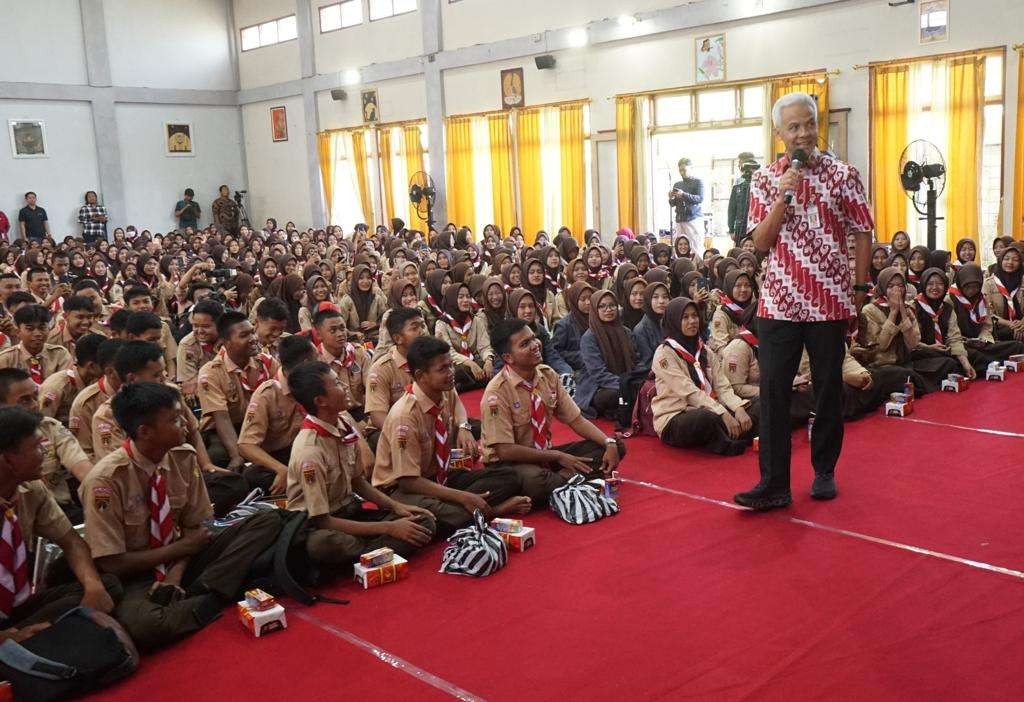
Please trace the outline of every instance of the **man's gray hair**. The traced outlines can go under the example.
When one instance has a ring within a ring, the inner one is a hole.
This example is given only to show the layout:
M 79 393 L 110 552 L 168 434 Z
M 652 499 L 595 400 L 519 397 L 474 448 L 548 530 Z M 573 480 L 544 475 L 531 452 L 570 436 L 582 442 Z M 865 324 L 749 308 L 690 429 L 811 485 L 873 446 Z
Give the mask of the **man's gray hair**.
M 800 92 L 795 92 L 781 96 L 774 104 L 772 110 L 772 116 L 773 124 L 776 128 L 780 128 L 782 110 L 787 107 L 802 104 L 810 108 L 815 116 L 816 122 L 818 117 L 818 106 L 816 101 L 813 97 L 806 93 Z

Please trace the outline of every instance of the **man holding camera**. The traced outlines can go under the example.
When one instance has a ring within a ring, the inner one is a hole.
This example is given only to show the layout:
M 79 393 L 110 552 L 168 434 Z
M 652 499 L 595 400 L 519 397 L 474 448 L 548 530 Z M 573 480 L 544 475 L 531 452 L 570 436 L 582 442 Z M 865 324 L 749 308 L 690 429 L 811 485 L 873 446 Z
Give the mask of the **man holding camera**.
M 695 177 L 689 176 L 688 169 L 692 164 L 691 159 L 683 157 L 679 160 L 678 166 L 681 179 L 675 183 L 669 194 L 669 204 L 675 208 L 673 239 L 683 236 L 687 238 L 690 244 L 690 249 L 698 258 L 703 255 L 704 247 L 704 238 L 699 226 L 702 216 L 701 207 L 704 197 L 704 186 L 702 181 Z
M 179 229 L 183 231 L 188 228 L 198 229 L 198 221 L 201 214 L 201 208 L 194 200 L 194 192 L 192 188 L 185 188 L 183 199 L 178 202 L 175 207 L 174 215 L 179 221 Z

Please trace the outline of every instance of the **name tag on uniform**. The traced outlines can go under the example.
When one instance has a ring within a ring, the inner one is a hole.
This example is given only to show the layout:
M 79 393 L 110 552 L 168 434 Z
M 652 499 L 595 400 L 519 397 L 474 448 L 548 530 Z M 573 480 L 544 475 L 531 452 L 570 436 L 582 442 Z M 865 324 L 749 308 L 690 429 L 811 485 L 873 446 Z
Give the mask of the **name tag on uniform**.
M 806 205 L 802 213 L 810 229 L 821 229 L 821 220 L 817 205 L 816 204 Z

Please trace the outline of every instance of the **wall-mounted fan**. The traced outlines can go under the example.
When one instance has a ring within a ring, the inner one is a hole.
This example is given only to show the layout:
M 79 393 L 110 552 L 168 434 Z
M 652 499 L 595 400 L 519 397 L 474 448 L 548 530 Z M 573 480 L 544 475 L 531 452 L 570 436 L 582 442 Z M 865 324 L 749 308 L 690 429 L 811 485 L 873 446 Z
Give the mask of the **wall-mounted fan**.
M 412 176 L 409 186 L 409 195 L 410 201 L 416 208 L 417 214 L 427 225 L 428 229 L 433 226 L 433 209 L 436 199 L 436 191 L 432 178 L 422 170 Z
M 917 212 L 922 215 L 921 220 L 927 221 L 928 248 L 935 251 L 937 223 L 941 218 L 937 217 L 937 198 L 943 193 L 946 182 L 946 165 L 941 152 L 933 143 L 923 140 L 917 140 L 910 143 L 904 150 L 900 160 L 900 176 L 902 186 Z

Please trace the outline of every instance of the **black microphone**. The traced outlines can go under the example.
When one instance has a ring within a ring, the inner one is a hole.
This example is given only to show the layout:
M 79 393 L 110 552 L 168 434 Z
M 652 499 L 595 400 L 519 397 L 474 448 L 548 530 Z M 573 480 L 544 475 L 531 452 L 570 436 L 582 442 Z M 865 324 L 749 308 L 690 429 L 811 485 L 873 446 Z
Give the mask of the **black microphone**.
M 801 169 L 808 160 L 808 155 L 806 151 L 802 149 L 798 149 L 793 152 L 791 163 L 791 168 Z M 796 194 L 794 190 L 788 188 L 784 195 L 784 201 L 787 205 L 791 204 Z

